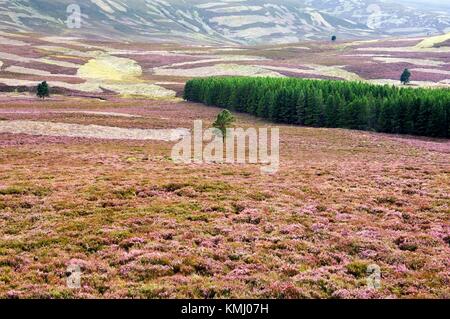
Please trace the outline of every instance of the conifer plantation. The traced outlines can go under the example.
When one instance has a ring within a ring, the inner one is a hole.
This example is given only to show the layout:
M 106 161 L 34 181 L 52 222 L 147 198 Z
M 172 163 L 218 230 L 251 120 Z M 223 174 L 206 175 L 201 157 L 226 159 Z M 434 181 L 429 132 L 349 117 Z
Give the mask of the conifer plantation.
M 450 90 L 446 89 L 400 88 L 386 85 L 382 86 L 357 82 L 310 80 L 291 78 L 257 78 L 235 77 L 211 77 L 189 80 L 185 87 L 184 98 L 189 101 L 202 103 L 238 112 L 248 113 L 278 123 L 294 124 L 315 127 L 343 128 L 400 134 L 405 134 L 445 138 L 450 136 Z

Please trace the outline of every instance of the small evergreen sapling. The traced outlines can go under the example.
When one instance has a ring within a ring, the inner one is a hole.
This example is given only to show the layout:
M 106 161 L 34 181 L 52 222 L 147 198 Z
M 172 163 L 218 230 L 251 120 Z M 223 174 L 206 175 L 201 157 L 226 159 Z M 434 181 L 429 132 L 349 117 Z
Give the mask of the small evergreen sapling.
M 400 79 L 401 83 L 405 85 L 409 83 L 410 83 L 411 72 L 407 69 L 405 69 L 402 74 Z
M 224 110 L 217 116 L 216 120 L 213 124 L 213 127 L 219 130 L 222 134 L 224 141 L 226 137 L 227 130 L 235 120 L 234 116 L 232 115 L 230 111 L 226 110 Z
M 37 89 L 37 96 L 40 98 L 45 99 L 45 98 L 50 96 L 49 87 L 46 81 L 42 82 L 43 83 L 38 84 Z

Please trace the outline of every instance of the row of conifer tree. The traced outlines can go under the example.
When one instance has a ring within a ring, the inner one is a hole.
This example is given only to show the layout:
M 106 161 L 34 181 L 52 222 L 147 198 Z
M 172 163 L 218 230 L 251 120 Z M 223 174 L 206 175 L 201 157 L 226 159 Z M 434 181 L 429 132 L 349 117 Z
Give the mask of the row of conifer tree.
M 317 127 L 343 128 L 392 133 L 417 135 L 437 137 L 450 137 L 450 89 L 441 89 L 403 88 L 368 84 L 359 82 L 310 80 L 291 78 L 257 78 L 235 77 L 211 77 L 189 80 L 185 87 L 184 98 L 189 101 L 202 103 L 235 111 L 248 113 L 274 122 Z

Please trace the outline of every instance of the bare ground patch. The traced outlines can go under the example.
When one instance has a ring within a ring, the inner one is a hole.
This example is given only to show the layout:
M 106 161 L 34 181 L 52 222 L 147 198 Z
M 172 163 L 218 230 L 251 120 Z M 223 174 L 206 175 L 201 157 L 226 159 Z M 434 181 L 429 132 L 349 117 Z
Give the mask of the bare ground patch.
M 74 137 L 95 138 L 101 139 L 140 140 L 173 141 L 177 141 L 187 134 L 189 130 L 180 128 L 176 129 L 162 129 L 158 130 L 152 129 L 136 129 L 112 127 L 96 125 L 86 125 L 46 122 L 28 121 L 26 120 L 21 120 L 17 121 L 4 121 L 0 122 L 0 133 L 7 133 L 52 136 Z

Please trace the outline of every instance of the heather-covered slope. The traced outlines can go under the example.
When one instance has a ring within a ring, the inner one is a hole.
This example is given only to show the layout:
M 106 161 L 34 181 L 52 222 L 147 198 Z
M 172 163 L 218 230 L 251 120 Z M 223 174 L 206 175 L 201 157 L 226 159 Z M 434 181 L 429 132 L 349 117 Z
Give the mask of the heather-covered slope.
M 450 298 L 449 278 L 450 232 L 448 221 L 450 185 L 449 177 L 450 147 L 448 140 L 421 139 L 336 129 L 305 128 L 282 125 L 280 129 L 281 145 L 280 170 L 275 176 L 261 175 L 260 165 L 218 164 L 175 164 L 170 157 L 172 142 L 117 140 L 60 136 L 0 133 L 0 298 L 260 298 Z M 141 100 L 111 100 L 107 102 L 73 99 L 42 101 L 18 101 L 0 97 L 0 118 L 11 125 L 20 121 L 78 124 L 87 127 L 92 124 L 127 129 L 192 128 L 193 119 L 203 119 L 206 128 L 211 125 L 219 109 L 192 104 Z M 367 289 L 366 268 L 375 263 L 382 269 L 381 290 Z M 66 270 L 69 265 L 78 265 L 82 272 L 82 289 L 69 289 L 66 285 Z M 265 127 L 269 125 L 248 116 L 236 114 L 238 127 Z
M 339 38 L 361 38 L 387 36 L 440 34 L 450 27 L 450 15 L 444 11 L 436 12 L 426 8 L 416 9 L 400 4 L 375 0 L 318 0 L 242 0 L 238 1 L 180 0 L 87 0 L 79 2 L 83 16 L 82 27 L 78 29 L 68 29 L 65 24 L 67 17 L 67 7 L 73 1 L 65 0 L 0 0 L 0 30 L 19 31 L 39 31 L 54 34 L 67 34 L 92 38 L 123 39 L 136 39 L 148 41 L 174 41 L 188 43 L 241 43 L 239 44 L 294 42 L 304 39 L 328 39 L 333 34 L 337 34 Z
M 0 36 L 0 91 L 12 92 L 33 91 L 39 81 L 48 81 L 53 94 L 72 94 L 102 98 L 113 95 L 142 97 L 158 99 L 171 99 L 181 92 L 185 82 L 191 78 L 209 76 L 256 76 L 312 78 L 363 81 L 371 83 L 400 85 L 400 75 L 406 67 L 412 71 L 410 87 L 450 87 L 450 47 L 444 42 L 435 47 L 422 47 L 419 43 L 434 43 L 434 38 L 392 38 L 383 40 L 338 42 L 324 41 L 311 41 L 282 45 L 248 46 L 212 46 L 169 44 L 134 43 L 88 41 L 72 37 L 58 37 L 32 33 L 21 34 L 2 32 Z

